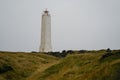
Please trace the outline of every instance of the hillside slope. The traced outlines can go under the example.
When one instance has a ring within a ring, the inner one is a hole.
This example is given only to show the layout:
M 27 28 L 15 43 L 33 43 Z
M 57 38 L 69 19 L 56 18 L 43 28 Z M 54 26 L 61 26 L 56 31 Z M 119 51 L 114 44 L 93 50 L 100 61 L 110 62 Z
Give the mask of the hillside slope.
M 38 80 L 120 80 L 120 51 L 116 51 L 118 52 L 104 53 L 106 54 L 102 53 L 93 53 L 79 54 L 75 54 L 67 56 L 67 57 L 60 62 L 60 63 L 53 66 L 45 70 L 40 76 Z
M 58 58 L 51 56 L 43 54 L 37 53 L 32 53 L 16 52 L 0 52 L 0 80 L 24 80 L 28 77 L 32 75 L 37 69 L 42 67 L 43 66 L 47 65 L 56 61 L 59 60 Z
M 82 51 L 82 53 L 73 51 L 72 54 L 67 55 L 67 57 L 63 58 L 62 59 L 45 54 L 35 53 L 14 52 L 0 52 L 0 80 L 120 80 L 120 50 L 116 50 L 116 51 L 109 52 L 101 51 L 95 51 L 91 52 L 87 51 Z

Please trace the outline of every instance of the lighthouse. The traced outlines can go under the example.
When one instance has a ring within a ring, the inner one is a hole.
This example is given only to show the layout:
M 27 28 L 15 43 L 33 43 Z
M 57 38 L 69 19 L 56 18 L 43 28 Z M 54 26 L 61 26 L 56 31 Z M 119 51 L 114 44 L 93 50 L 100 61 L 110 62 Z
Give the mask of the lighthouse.
M 49 13 L 49 11 L 45 10 L 43 14 L 42 15 L 41 31 L 41 42 L 39 52 L 51 52 L 52 51 L 51 38 L 51 17 Z

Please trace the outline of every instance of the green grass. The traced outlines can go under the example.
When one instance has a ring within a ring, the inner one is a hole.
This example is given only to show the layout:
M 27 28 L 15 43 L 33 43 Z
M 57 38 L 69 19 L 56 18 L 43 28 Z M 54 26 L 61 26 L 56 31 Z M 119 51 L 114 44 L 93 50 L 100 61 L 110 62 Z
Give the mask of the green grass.
M 113 52 L 113 55 L 111 56 L 105 57 L 101 62 L 100 60 L 102 56 L 105 53 L 103 53 L 99 52 L 101 53 L 96 53 L 80 54 L 76 54 L 78 53 L 71 55 L 69 55 L 60 62 L 60 63 L 53 66 L 44 71 L 42 75 L 40 76 L 38 80 L 120 80 L 120 76 L 119 78 L 120 72 L 120 52 Z
M 39 69 L 39 66 L 45 64 L 50 63 L 56 60 L 58 60 L 58 58 L 51 56 L 43 54 L 33 53 L 16 52 L 15 52 L 0 52 L 0 80 L 23 80 L 27 77 L 31 75 L 38 67 Z
M 49 67 L 50 68 L 45 69 L 42 73 L 38 74 L 34 75 L 36 76 L 37 75 L 38 79 L 35 80 L 120 80 L 120 51 L 114 50 L 106 57 L 101 57 L 106 54 L 107 54 L 104 50 L 102 51 L 86 51 L 85 53 L 81 53 L 81 55 L 78 51 L 74 51 L 74 54 L 70 54 L 66 57 L 61 59 L 45 54 L 37 53 L 33 53 L 15 52 L 0 52 L 0 80 L 25 80 L 26 78 L 31 76 L 36 70 L 40 68 L 40 66 L 45 65 L 44 67 L 47 65 L 45 64 L 56 62 L 59 60 L 59 63 Z

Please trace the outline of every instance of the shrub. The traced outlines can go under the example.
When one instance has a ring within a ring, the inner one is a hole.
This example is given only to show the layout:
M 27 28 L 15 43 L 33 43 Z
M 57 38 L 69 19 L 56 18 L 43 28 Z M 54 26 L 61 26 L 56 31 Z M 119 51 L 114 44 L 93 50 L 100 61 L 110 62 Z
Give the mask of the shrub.
M 106 52 L 111 53 L 112 52 L 110 48 L 109 47 L 106 51 Z
M 80 50 L 79 52 L 82 53 L 86 53 L 88 51 L 84 50 Z
M 114 54 L 107 52 L 109 53 L 104 53 L 106 54 L 102 55 L 101 59 L 103 59 L 112 55 Z
M 107 59 L 107 61 L 111 60 L 118 59 L 120 58 L 120 51 L 119 50 L 115 52 L 107 52 L 101 56 L 100 61 L 103 61 Z
M 13 68 L 8 64 L 3 64 L 0 68 L 0 74 L 3 73 L 13 70 Z

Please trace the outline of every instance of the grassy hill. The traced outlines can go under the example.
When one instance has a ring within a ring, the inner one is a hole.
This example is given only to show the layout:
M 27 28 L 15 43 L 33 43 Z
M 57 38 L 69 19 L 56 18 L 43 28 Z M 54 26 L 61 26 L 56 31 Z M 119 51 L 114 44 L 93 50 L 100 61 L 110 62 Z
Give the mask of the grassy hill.
M 72 52 L 74 54 L 68 54 L 67 57 L 61 59 L 61 58 L 54 57 L 46 54 L 30 53 L 24 53 L 20 52 L 16 53 L 8 52 L 0 52 L 0 80 L 120 80 L 120 51 L 118 50 L 110 52 L 100 51 L 93 51 L 81 53 L 76 51 Z
M 55 61 L 59 60 L 58 58 L 51 56 L 43 54 L 32 53 L 16 52 L 0 52 L 0 80 L 24 80 L 40 67 L 42 67 L 44 65 L 52 63 Z

